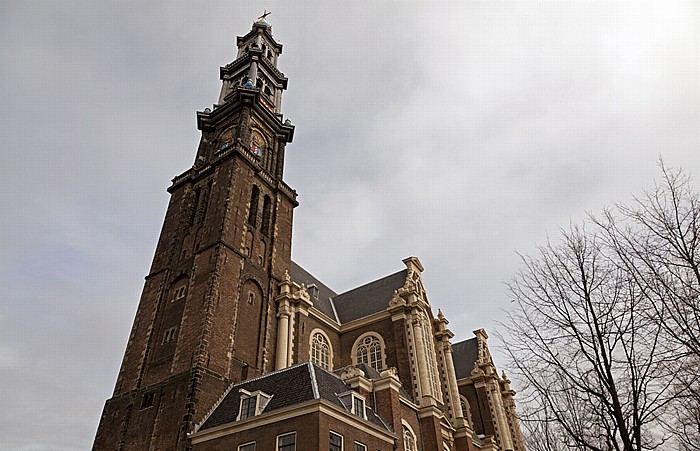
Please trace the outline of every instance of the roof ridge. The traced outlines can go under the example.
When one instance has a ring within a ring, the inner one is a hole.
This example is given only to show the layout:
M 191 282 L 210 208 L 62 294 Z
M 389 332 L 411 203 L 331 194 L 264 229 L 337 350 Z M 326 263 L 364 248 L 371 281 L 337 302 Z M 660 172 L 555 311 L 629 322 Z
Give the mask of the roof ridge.
M 335 321 L 339 324 L 341 324 L 340 320 L 338 316 L 334 301 L 333 302 L 333 297 L 329 297 L 329 301 L 331 305 L 335 319 Z
M 340 293 L 333 297 L 333 299 L 339 298 L 347 294 L 352 292 L 366 287 L 370 285 L 399 274 L 403 272 L 407 272 L 407 268 L 399 271 L 392 273 L 369 282 L 341 293 Z
M 314 399 L 320 399 L 319 389 L 318 386 L 315 373 L 315 369 L 314 366 L 310 360 L 306 362 L 308 366 L 309 371 L 311 380 L 311 384 L 314 397 Z
M 477 340 L 477 337 L 473 337 L 457 342 L 450 344 L 453 346 L 464 343 L 469 342 L 467 341 Z

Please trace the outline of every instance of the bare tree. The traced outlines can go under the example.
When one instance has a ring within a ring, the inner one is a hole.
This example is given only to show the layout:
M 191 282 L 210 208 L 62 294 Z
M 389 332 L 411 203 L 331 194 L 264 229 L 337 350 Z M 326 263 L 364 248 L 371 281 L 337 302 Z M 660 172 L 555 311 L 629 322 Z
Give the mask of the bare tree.
M 504 328 L 509 336 L 506 349 L 524 385 L 525 405 L 521 407 L 525 432 L 530 431 L 530 449 L 540 450 L 567 449 L 594 450 L 644 450 L 676 445 L 690 449 L 700 449 L 700 384 L 698 363 L 700 359 L 700 202 L 688 176 L 681 171 L 669 171 L 661 163 L 662 182 L 629 205 L 618 205 L 598 219 L 591 217 L 585 226 L 573 226 L 562 234 L 561 244 L 543 246 L 536 257 L 523 256 L 524 268 L 509 285 L 515 308 Z
M 553 423 L 561 440 L 560 449 L 617 450 L 656 449 L 667 441 L 669 435 L 662 429 L 664 416 L 673 398 L 671 388 L 676 381 L 677 363 L 673 350 L 661 342 L 663 328 L 645 312 L 650 308 L 648 299 L 629 275 L 606 251 L 601 238 L 575 226 L 563 236 L 563 243 L 558 246 L 548 245 L 541 248 L 538 258 L 523 257 L 525 268 L 510 285 L 516 306 L 506 327 L 510 336 L 507 350 L 518 372 L 527 382 L 525 393 L 536 401 L 538 415 L 528 420 L 538 423 Z
M 683 449 L 700 450 L 700 247 L 700 197 L 693 189 L 690 177 L 681 170 L 668 170 L 661 161 L 662 179 L 653 189 L 636 198 L 631 205 L 618 205 L 615 211 L 607 210 L 601 220 L 594 220 L 603 232 L 607 244 L 615 253 L 620 263 L 639 286 L 642 293 L 648 298 L 654 317 L 663 328 L 668 343 L 677 348 L 677 359 L 687 359 L 686 365 L 681 366 L 679 381 L 676 386 L 677 403 L 675 407 L 676 417 L 670 424 L 671 431 L 676 432 Z

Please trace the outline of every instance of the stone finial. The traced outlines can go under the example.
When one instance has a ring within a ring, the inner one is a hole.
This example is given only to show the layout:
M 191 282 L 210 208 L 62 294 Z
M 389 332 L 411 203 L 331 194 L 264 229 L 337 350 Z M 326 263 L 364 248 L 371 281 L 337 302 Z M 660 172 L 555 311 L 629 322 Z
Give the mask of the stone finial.
M 285 282 L 291 282 L 291 278 L 288 270 L 285 270 L 284 279 Z
M 403 262 L 406 266 L 410 273 L 411 272 L 415 272 L 413 271 L 420 273 L 424 271 L 424 268 L 420 261 L 417 257 L 413 256 L 412 256 L 403 260 Z
M 444 315 L 441 310 L 442 309 L 438 309 L 438 319 L 442 321 L 444 319 Z

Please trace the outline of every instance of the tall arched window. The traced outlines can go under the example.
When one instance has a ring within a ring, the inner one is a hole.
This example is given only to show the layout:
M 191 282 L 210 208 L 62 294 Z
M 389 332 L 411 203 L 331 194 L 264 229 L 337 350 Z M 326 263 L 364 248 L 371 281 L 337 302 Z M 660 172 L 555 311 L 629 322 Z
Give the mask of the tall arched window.
M 257 223 L 257 217 L 259 198 L 259 188 L 255 185 L 253 185 L 249 210 L 248 222 L 251 226 L 255 227 Z
M 404 447 L 405 451 L 417 451 L 416 444 L 416 440 L 414 435 L 410 428 L 405 425 L 403 427 L 403 433 Z
M 312 334 L 310 352 L 311 361 L 321 367 L 329 371 L 332 369 L 332 353 L 330 344 L 328 339 L 324 334 L 319 331 Z
M 263 204 L 262 222 L 261 229 L 263 234 L 268 234 L 270 226 L 271 206 L 271 198 L 265 194 Z
M 354 346 L 354 363 L 357 364 L 363 363 L 380 372 L 384 367 L 384 357 L 383 352 L 384 348 L 384 344 L 380 336 L 373 333 L 369 333 L 359 337 Z

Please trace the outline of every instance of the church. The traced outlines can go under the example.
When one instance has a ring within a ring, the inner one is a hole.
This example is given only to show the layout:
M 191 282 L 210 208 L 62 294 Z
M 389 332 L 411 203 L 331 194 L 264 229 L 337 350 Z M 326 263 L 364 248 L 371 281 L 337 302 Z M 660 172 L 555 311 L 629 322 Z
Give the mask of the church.
M 168 190 L 171 196 L 153 261 L 146 279 L 112 397 L 106 401 L 94 441 L 93 450 L 376 451 L 525 451 L 510 383 L 505 374 L 499 376 L 490 355 L 486 330 L 475 330 L 473 338 L 455 344 L 444 313 L 433 312 L 421 278 L 424 268 L 416 256 L 397 262 L 397 272 L 339 294 L 291 259 L 293 210 L 298 206 L 296 191 L 284 182 L 285 147 L 294 139 L 294 125 L 281 114 L 281 96 L 289 81 L 276 67 L 282 51 L 264 14 L 246 35 L 237 38 L 237 59 L 219 70 L 222 86 L 217 105 L 196 114 L 201 137 L 193 166 L 174 178 Z

